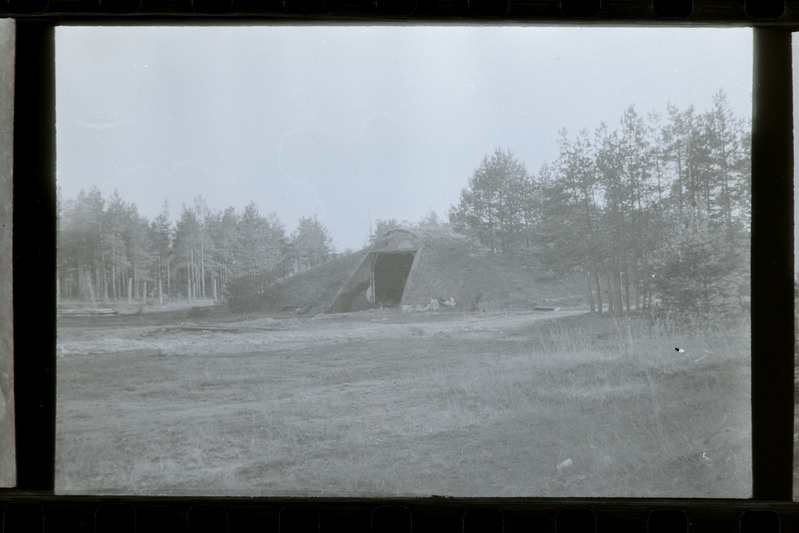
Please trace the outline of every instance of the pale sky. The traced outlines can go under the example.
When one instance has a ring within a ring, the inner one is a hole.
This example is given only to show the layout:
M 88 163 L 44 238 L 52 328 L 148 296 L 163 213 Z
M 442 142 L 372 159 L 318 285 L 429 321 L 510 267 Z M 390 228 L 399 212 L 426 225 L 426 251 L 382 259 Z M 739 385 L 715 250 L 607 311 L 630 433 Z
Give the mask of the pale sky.
M 711 95 L 723 88 L 737 117 L 751 117 L 752 71 L 752 34 L 750 29 L 521 27 L 517 26 L 294 26 L 230 27 L 60 27 L 56 29 L 57 77 L 57 181 L 66 200 L 95 185 L 107 195 L 116 190 L 150 220 L 168 199 L 173 219 L 200 194 L 213 210 L 255 202 L 263 214 L 275 211 L 291 233 L 300 217 L 316 214 L 329 230 L 337 250 L 361 248 L 368 237 L 370 220 L 395 218 L 416 221 L 432 209 L 444 218 L 481 159 L 498 147 L 511 149 L 532 174 L 557 156 L 557 132 L 563 127 L 574 133 L 585 127 L 592 130 L 604 121 L 614 128 L 626 107 L 634 103 L 639 113 L 664 112 L 669 101 L 683 108 L 692 103 L 699 112 L 710 107 Z

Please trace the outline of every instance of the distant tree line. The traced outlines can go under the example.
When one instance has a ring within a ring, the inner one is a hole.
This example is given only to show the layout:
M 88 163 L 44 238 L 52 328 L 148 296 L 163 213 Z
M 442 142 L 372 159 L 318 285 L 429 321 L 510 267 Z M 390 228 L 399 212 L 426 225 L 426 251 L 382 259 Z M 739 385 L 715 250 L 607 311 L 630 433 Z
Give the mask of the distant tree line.
M 616 129 L 602 123 L 593 131 L 583 130 L 571 136 L 563 129 L 558 138 L 560 154 L 556 161 L 543 165 L 537 175 L 531 175 L 509 150 L 499 150 L 484 158 L 448 215 L 454 229 L 472 235 L 493 253 L 527 256 L 553 272 L 581 272 L 585 277 L 585 291 L 591 310 L 617 312 L 655 309 L 677 311 L 687 316 L 728 315 L 741 310 L 749 295 L 749 244 L 751 217 L 750 125 L 732 113 L 723 90 L 713 95 L 711 108 L 704 112 L 669 105 L 665 113 L 641 116 L 632 105 L 623 114 Z
M 238 213 L 232 206 L 222 211 L 210 210 L 201 196 L 190 206 L 183 205 L 176 223 L 171 221 L 168 204 L 164 203 L 161 213 L 151 221 L 139 214 L 135 204 L 125 202 L 117 193 L 105 198 L 97 188 L 87 191 L 82 190 L 75 199 L 58 202 L 58 244 L 57 267 L 58 297 L 96 301 L 123 300 L 141 302 L 146 300 L 163 302 L 167 298 L 179 298 L 191 300 L 228 298 L 234 301 L 292 273 L 321 264 L 334 255 L 332 241 L 326 229 L 315 216 L 301 219 L 292 235 L 286 235 L 285 227 L 274 213 L 263 216 L 254 202 Z

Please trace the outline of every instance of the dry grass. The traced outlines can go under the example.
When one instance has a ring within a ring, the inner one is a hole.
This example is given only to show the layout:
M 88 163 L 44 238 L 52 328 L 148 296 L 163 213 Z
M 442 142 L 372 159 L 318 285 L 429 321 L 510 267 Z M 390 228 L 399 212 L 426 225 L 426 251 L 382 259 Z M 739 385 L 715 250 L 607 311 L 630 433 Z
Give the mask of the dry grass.
M 326 312 L 336 295 L 353 271 L 361 262 L 365 256 L 365 252 L 357 252 L 338 257 L 312 269 L 298 273 L 276 284 L 262 304 L 264 308 L 280 311 L 287 308 L 302 309 L 309 314 Z
M 218 355 L 158 355 L 143 351 L 69 356 L 58 360 L 57 490 L 62 493 L 268 495 L 364 495 L 749 497 L 751 483 L 748 326 L 682 336 L 640 328 L 634 320 L 579 317 L 476 332 L 474 328 L 433 329 L 423 317 L 386 315 L 393 326 L 407 327 L 407 336 L 341 341 L 313 345 L 302 350 L 280 349 Z M 572 467 L 556 468 L 570 458 Z M 368 313 L 340 321 L 365 319 Z
M 405 303 L 414 304 L 427 302 L 432 297 L 447 298 L 452 297 L 461 305 L 460 310 L 494 312 L 529 310 L 538 305 L 570 306 L 581 305 L 585 298 L 585 290 L 581 276 L 571 274 L 563 277 L 543 278 L 544 271 L 536 266 L 530 257 L 512 257 L 493 254 L 483 249 L 471 239 L 454 234 L 430 238 L 422 250 L 419 262 L 411 278 L 411 285 L 405 295 Z M 441 275 L 442 271 L 453 275 Z

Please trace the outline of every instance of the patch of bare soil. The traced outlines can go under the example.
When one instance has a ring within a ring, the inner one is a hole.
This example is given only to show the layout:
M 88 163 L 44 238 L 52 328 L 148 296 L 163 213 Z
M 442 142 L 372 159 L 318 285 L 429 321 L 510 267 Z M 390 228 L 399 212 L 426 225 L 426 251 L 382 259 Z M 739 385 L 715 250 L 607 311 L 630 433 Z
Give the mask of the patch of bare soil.
M 167 313 L 142 317 L 112 315 L 74 317 L 58 320 L 57 355 L 61 357 L 85 354 L 109 354 L 128 351 L 149 352 L 161 355 L 208 355 L 265 350 L 305 350 L 330 345 L 370 339 L 381 340 L 431 336 L 465 339 L 485 338 L 499 335 L 511 329 L 542 320 L 554 319 L 581 314 L 582 310 L 565 310 L 512 314 L 456 313 L 450 312 L 400 313 L 388 310 L 344 314 L 323 314 L 310 317 L 278 316 L 229 317 L 209 315 L 199 319 L 191 319 L 185 314 Z

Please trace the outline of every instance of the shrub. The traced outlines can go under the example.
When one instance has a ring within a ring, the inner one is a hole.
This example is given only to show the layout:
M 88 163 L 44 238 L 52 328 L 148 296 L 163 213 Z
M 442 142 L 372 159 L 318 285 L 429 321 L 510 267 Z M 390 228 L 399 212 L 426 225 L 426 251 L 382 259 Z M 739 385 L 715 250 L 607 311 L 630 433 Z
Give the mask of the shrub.
M 276 276 L 270 273 L 240 277 L 231 279 L 226 285 L 225 290 L 225 297 L 231 310 L 238 311 L 253 311 L 262 310 L 268 307 L 270 301 L 276 297 L 275 289 L 273 288 L 273 284 L 276 280 Z

